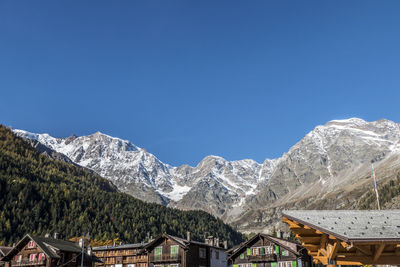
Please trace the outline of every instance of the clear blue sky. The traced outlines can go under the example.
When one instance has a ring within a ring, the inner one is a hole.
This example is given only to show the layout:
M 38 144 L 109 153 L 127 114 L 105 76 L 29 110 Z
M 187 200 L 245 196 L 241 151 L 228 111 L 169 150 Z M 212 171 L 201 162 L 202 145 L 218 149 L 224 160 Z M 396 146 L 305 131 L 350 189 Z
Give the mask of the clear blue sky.
M 385 118 L 398 122 L 400 117 L 400 1 L 265 1 L 169 1 L 14 1 L 0 1 L 0 123 L 34 132 L 47 132 L 54 136 L 85 135 L 99 131 L 128 140 L 154 154 L 163 161 L 172 165 L 188 164 L 195 165 L 206 155 L 215 154 L 230 160 L 252 158 L 261 163 L 265 158 L 279 157 L 317 125 L 333 119 L 360 117 L 369 121 Z

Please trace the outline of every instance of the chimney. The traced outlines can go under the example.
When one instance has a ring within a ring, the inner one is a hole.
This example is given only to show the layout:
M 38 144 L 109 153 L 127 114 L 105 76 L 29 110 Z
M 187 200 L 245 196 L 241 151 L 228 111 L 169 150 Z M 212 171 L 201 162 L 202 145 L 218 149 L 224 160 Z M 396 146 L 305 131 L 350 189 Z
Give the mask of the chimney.
M 226 240 L 223 242 L 224 248 L 224 249 L 228 249 L 228 244 Z
M 279 231 L 280 237 L 282 239 L 284 239 L 284 232 L 283 231 Z
M 191 235 L 190 231 L 187 231 L 187 241 L 191 241 Z
M 59 235 L 59 233 L 55 232 L 54 231 L 53 237 L 54 239 L 58 239 Z
M 82 247 L 80 248 L 84 247 L 84 240 L 85 239 L 81 238 L 79 240 L 79 247 Z

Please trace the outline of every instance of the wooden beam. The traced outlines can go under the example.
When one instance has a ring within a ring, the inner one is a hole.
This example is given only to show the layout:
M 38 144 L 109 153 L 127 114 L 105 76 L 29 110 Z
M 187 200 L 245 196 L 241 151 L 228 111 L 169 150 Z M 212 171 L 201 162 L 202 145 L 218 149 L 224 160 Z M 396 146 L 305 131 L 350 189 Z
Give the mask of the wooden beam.
M 383 242 L 377 249 L 375 252 L 374 259 L 373 257 L 373 262 L 376 262 L 381 255 L 381 254 L 383 251 L 385 247 L 385 245 Z
M 327 238 L 327 234 L 323 234 L 320 241 L 320 248 L 325 248 L 326 246 Z
M 304 243 L 303 245 L 302 243 L 303 247 L 306 247 L 304 248 L 309 249 L 313 251 L 317 251 L 320 247 L 319 245 L 313 244 L 308 244 Z
M 326 249 L 321 248 L 318 250 L 318 254 L 321 255 L 321 254 L 325 256 L 329 255 L 328 254 L 326 250 Z
M 321 236 L 306 237 L 304 236 L 305 237 L 300 237 L 301 241 L 305 243 L 315 243 L 319 244 L 321 239 Z
M 303 228 L 303 226 L 299 223 L 297 221 L 291 220 L 285 217 L 282 217 L 282 221 L 288 224 L 289 224 L 289 228 Z
M 340 245 L 340 242 L 338 241 L 336 241 L 333 246 L 330 253 L 329 258 L 331 259 L 335 259 Z
M 300 236 L 305 235 L 311 235 L 316 233 L 319 234 L 318 232 L 312 229 L 296 228 L 292 228 L 294 229 L 291 229 L 294 233 L 300 235 Z
M 353 246 L 362 253 L 367 256 L 371 256 L 372 255 L 372 251 L 365 246 L 355 245 L 357 246 Z

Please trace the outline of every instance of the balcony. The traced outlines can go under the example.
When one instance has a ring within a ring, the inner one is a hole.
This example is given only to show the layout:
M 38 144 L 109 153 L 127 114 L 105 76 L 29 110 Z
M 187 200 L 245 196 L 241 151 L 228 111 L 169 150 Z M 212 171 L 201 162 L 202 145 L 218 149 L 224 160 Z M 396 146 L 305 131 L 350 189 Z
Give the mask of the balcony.
M 46 264 L 46 260 L 42 260 L 38 261 L 40 260 L 32 261 L 27 260 L 23 260 L 21 261 L 11 261 L 11 265 L 14 266 L 33 266 L 44 265 Z
M 264 254 L 262 255 L 249 255 L 247 256 L 250 261 L 258 262 L 271 261 L 276 261 L 276 255 L 274 254 Z
M 149 256 L 150 262 L 179 262 L 181 259 L 181 255 L 179 254 L 165 254 L 161 255 L 151 255 Z

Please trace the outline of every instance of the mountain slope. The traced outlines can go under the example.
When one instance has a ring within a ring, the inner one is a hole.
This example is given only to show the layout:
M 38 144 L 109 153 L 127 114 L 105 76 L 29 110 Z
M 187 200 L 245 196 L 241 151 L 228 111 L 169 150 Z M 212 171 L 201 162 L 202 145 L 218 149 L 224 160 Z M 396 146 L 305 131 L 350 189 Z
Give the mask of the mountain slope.
M 24 140 L 15 136 L 9 129 L 0 124 L 0 204 L 2 208 L 0 212 L 0 241 L 11 244 L 30 231 L 36 234 L 43 234 L 57 231 L 66 239 L 89 231 L 94 238 L 101 239 L 109 239 L 117 237 L 126 242 L 139 242 L 145 239 L 148 232 L 154 236 L 161 233 L 166 232 L 182 237 L 186 237 L 186 231 L 191 231 L 194 239 L 202 239 L 205 233 L 226 238 L 231 245 L 242 241 L 242 236 L 220 220 L 202 211 L 182 211 L 165 207 L 157 204 L 145 203 L 119 191 L 107 180 L 80 167 L 50 159 L 46 156 L 40 154 Z
M 127 141 L 97 133 L 89 136 L 62 138 L 54 138 L 46 134 L 34 134 L 20 130 L 14 130 L 18 135 L 36 140 L 60 153 L 64 154 L 75 163 L 89 168 L 111 180 L 119 189 L 142 199 L 182 209 L 201 209 L 211 213 L 227 222 L 233 222 L 241 231 L 270 230 L 279 220 L 279 210 L 286 208 L 331 208 L 356 207 L 358 199 L 363 196 L 369 185 L 366 178 L 370 175 L 371 163 L 375 164 L 378 171 L 382 172 L 400 163 L 400 129 L 398 124 L 388 120 L 369 122 L 356 118 L 344 120 L 335 120 L 319 126 L 311 131 L 279 159 L 267 159 L 261 164 L 251 160 L 228 161 L 220 157 L 214 156 L 205 157 L 196 167 L 186 165 L 173 167 L 160 161 L 153 155 Z M 395 167 L 392 174 L 397 172 Z

